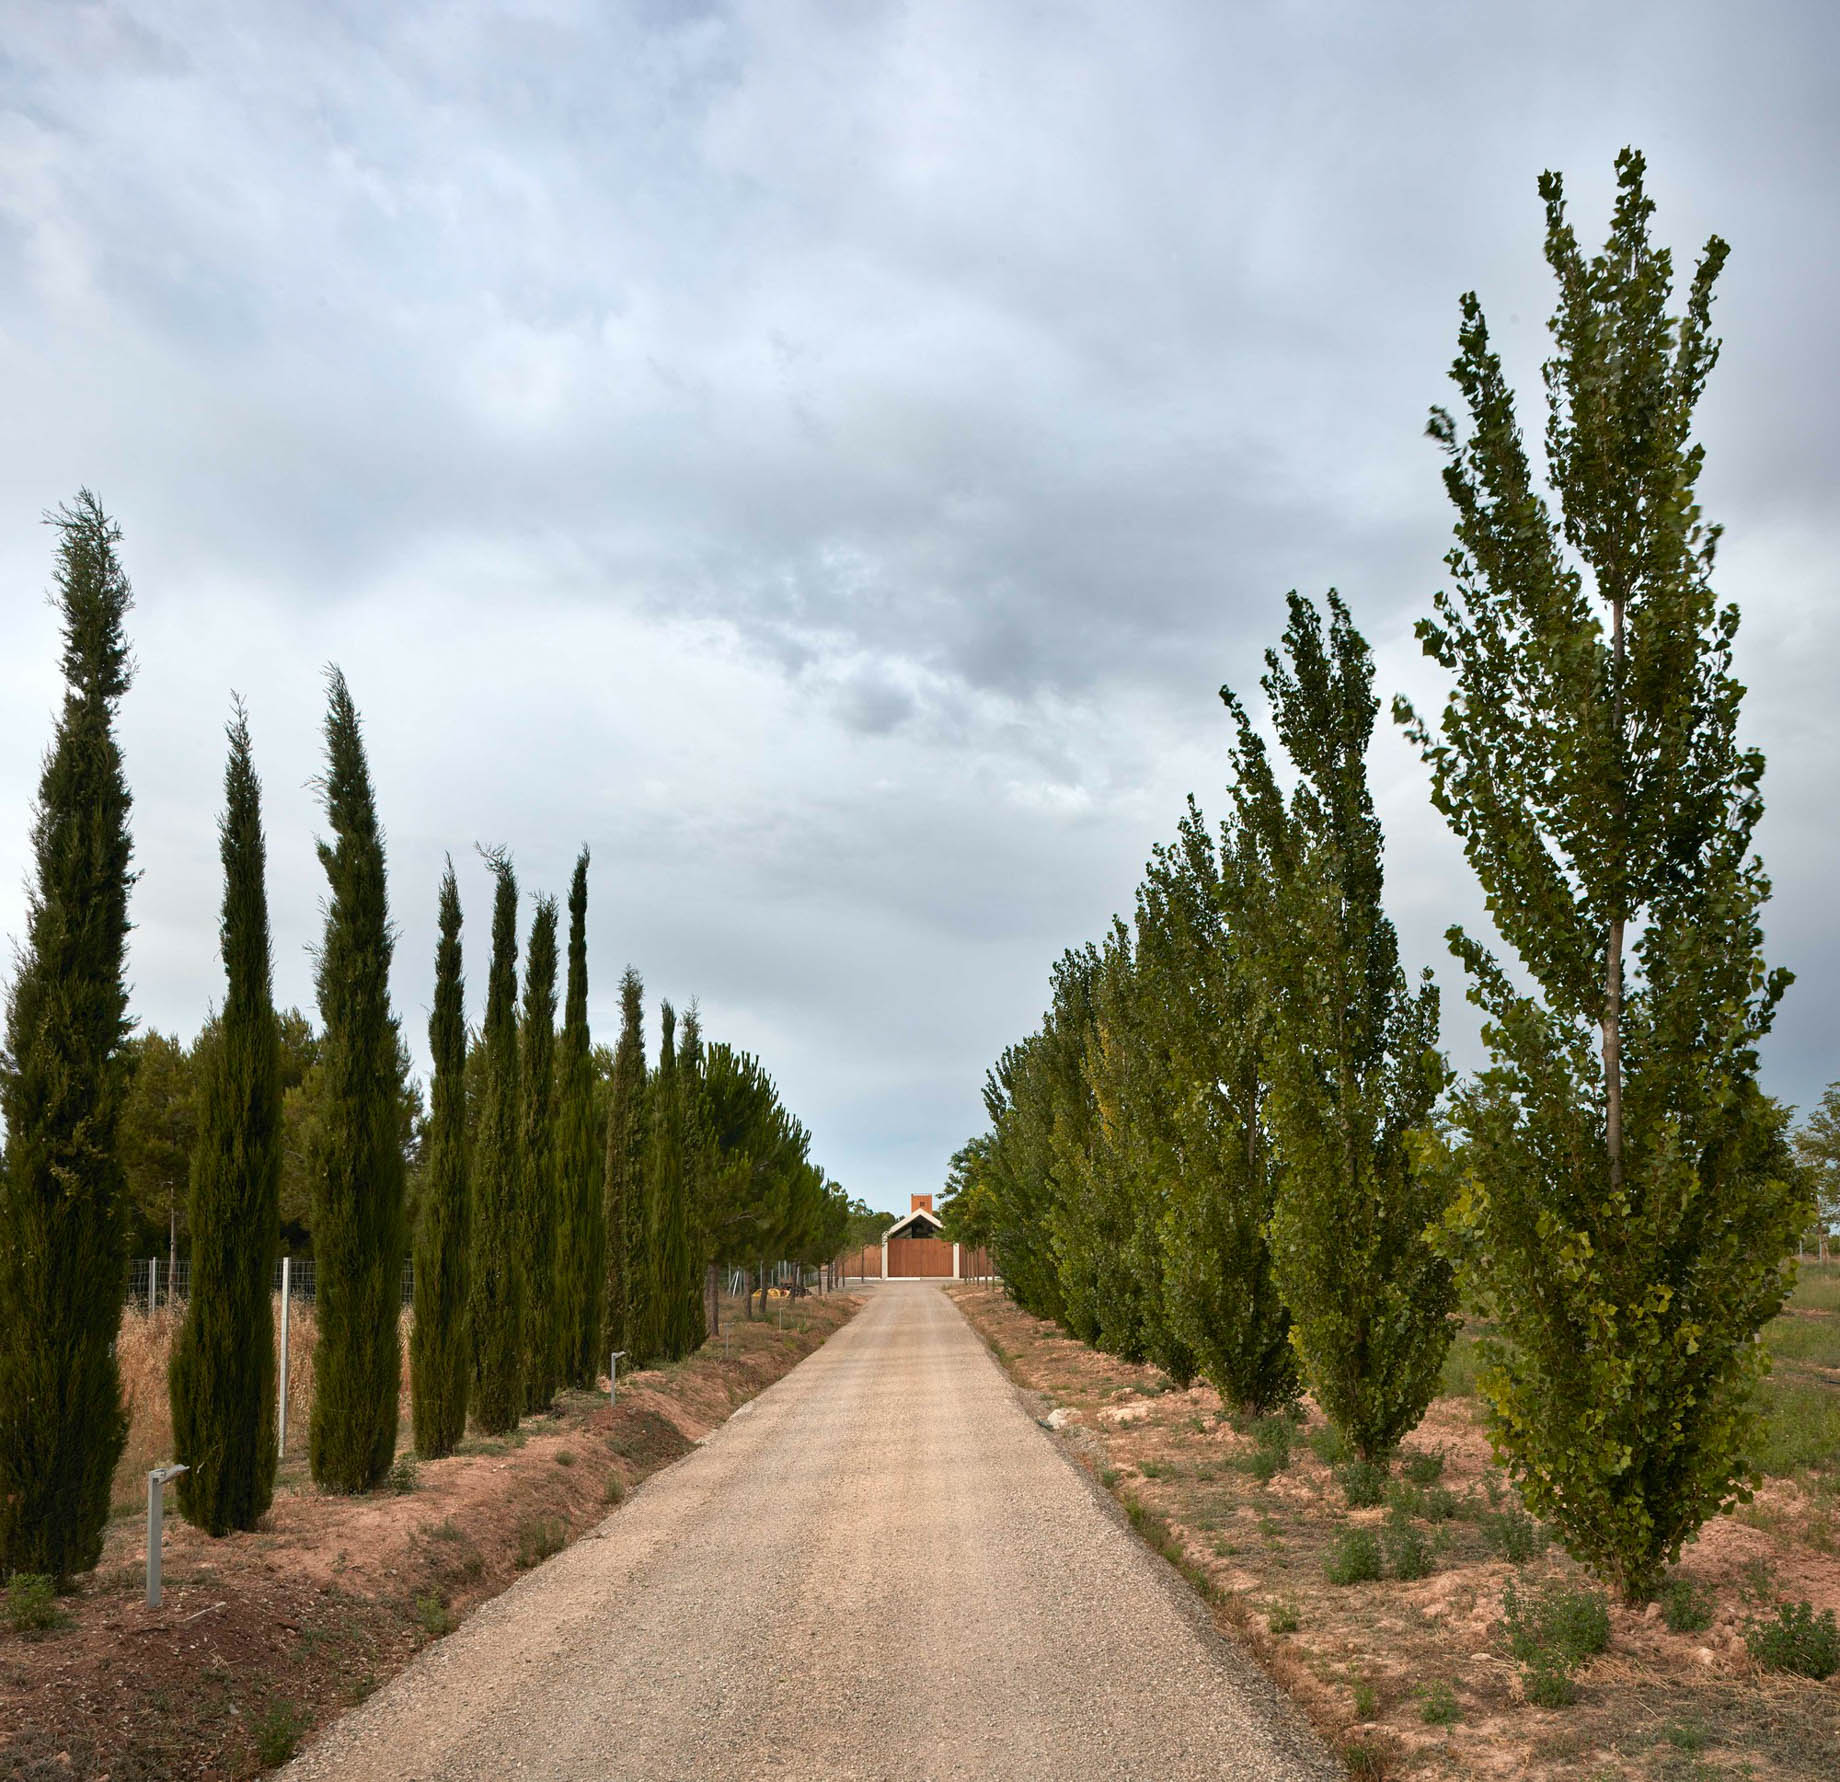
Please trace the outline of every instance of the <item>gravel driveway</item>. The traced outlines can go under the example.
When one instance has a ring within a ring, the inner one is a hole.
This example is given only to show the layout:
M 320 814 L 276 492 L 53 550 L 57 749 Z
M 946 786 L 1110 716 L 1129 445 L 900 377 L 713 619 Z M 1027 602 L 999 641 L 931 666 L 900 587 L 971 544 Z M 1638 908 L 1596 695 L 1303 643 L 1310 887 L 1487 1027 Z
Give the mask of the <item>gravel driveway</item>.
M 606 1523 L 481 1609 L 287 1768 L 286 1778 L 430 1782 L 544 1779 L 980 1778 L 1304 1779 L 1344 1774 L 1254 1667 L 1214 1634 L 1185 1586 L 1143 1547 L 1039 1426 L 949 1299 L 931 1284 L 871 1285 L 866 1308 L 810 1358 L 718 1429 L 697 1452 L 648 1480 Z

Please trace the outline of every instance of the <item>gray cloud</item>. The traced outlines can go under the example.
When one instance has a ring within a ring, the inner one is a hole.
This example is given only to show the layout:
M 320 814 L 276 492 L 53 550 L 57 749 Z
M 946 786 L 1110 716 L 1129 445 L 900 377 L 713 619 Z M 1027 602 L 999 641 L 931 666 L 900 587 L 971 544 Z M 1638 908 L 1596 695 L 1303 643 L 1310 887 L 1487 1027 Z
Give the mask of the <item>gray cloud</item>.
M 574 5 L 269 6 L 227 22 L 217 5 L 16 5 L 0 58 L 0 578 L 0 928 L 18 931 L 28 801 L 55 694 L 43 508 L 90 482 L 125 524 L 143 676 L 124 718 L 138 798 L 137 1007 L 189 1032 L 215 993 L 213 823 L 228 689 L 247 694 L 269 787 L 282 989 L 303 1001 L 319 892 L 311 796 L 322 661 L 344 663 L 369 721 L 403 931 L 397 994 L 419 1042 L 440 854 L 503 841 L 534 886 L 560 887 L 579 841 L 594 844 L 596 1016 L 624 959 L 773 1061 L 839 1175 L 892 1204 L 976 1124 L 983 1062 L 1036 1018 L 1052 953 L 1101 929 L 1192 787 L 1217 808 L 1226 739 L 1214 687 L 1252 688 L 1287 587 L 1343 587 L 1377 643 L 1388 684 L 1437 702 L 1409 628 L 1439 582 L 1448 521 L 1422 417 L 1444 394 L 1458 292 L 1478 288 L 1528 400 L 1545 340 L 1535 173 L 1563 167 L 1587 238 L 1602 226 L 1616 148 L 1648 148 L 1663 230 L 1685 263 L 1715 227 L 1735 245 L 1718 312 L 1729 345 L 1704 409 L 1708 509 L 1729 526 L 1721 584 L 1744 604 L 1750 731 L 1770 754 L 1771 948 L 1803 974 L 1767 1060 L 1774 1087 L 1803 1102 L 1840 1066 L 1824 888 L 1835 870 L 1824 771 L 1840 737 L 1824 684 L 1835 657 L 1835 123 L 1826 88 L 1840 34 L 1831 8 L 1354 6 Z M 1389 736 L 1378 759 L 1406 945 L 1449 979 L 1440 932 L 1479 904 L 1408 751 Z M 1451 984 L 1453 1045 L 1468 1062 L 1475 1040 Z M 486 890 L 466 866 L 477 943 Z

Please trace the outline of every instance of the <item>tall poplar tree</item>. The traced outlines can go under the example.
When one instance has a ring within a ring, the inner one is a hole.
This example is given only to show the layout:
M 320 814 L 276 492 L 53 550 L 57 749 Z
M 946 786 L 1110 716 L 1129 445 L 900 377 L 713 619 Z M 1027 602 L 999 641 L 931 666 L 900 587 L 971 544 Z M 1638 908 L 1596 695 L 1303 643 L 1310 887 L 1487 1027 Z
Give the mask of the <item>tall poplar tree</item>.
M 517 883 L 511 860 L 501 852 L 486 855 L 495 880 L 491 962 L 482 1045 L 482 1093 L 472 1171 L 474 1202 L 471 1283 L 472 1413 L 480 1428 L 490 1435 L 515 1430 L 523 1410 L 523 1269 L 521 1265 L 519 1079 L 517 988 Z
M 220 934 L 227 979 L 226 1001 L 202 1044 L 199 1122 L 190 1180 L 191 1289 L 169 1369 L 175 1459 L 189 1468 L 177 1481 L 177 1505 L 187 1518 L 213 1535 L 254 1528 L 271 1501 L 277 1457 L 274 1435 L 276 1354 L 271 1302 L 273 1268 L 278 1246 L 282 1132 L 280 1029 L 273 1004 L 260 782 L 254 770 L 246 715 L 239 702 L 230 726 L 220 847 L 225 879 Z
M 94 1566 L 100 1554 L 113 1473 L 128 1428 L 114 1349 L 126 1287 L 122 1173 L 116 1130 L 127 1087 L 124 958 L 131 868 L 130 799 L 113 724 L 133 672 L 123 626 L 132 591 L 117 556 L 120 532 L 87 488 L 51 519 L 59 535 L 55 597 L 62 619 L 63 709 L 40 775 L 24 941 L 7 994 L 5 1046 L 0 1055 L 0 1107 L 8 1136 L 0 1166 L 0 1573 L 41 1572 L 61 1580 Z
M 471 1219 L 465 1078 L 467 1045 L 462 964 L 462 912 L 456 876 L 450 858 L 440 887 L 435 992 L 428 1031 L 433 1068 L 425 1180 L 415 1246 L 415 1312 L 411 1343 L 412 1414 L 417 1455 L 432 1460 L 452 1453 L 465 1431 L 470 1369 L 468 1314 Z
M 602 1348 L 608 1353 L 633 1350 L 636 1329 L 643 1321 L 648 1297 L 642 1275 L 645 1221 L 644 1174 L 646 1071 L 643 1044 L 643 982 L 637 971 L 628 965 L 620 981 L 621 1029 L 615 1052 L 609 1097 L 603 1182 L 604 1236 L 604 1282 L 602 1298 Z
M 316 976 L 322 1027 L 323 1110 L 313 1181 L 318 1339 L 308 1450 L 312 1477 L 324 1490 L 366 1492 L 384 1477 L 394 1460 L 401 1370 L 399 1327 L 405 1246 L 402 1054 L 388 994 L 393 937 L 388 913 L 384 847 L 357 714 L 343 674 L 334 666 L 328 673 L 327 770 L 321 785 L 333 839 L 317 848 L 331 889 Z
M 594 1067 L 587 1009 L 588 993 L 586 930 L 589 855 L 584 847 L 576 863 L 570 889 L 566 995 L 560 1061 L 556 1159 L 561 1215 L 557 1247 L 562 1374 L 565 1385 L 592 1388 L 597 1375 L 600 1344 L 600 1303 L 603 1272 L 603 1199 L 596 1126 Z
M 1327 632 L 1313 603 L 1291 593 L 1284 657 L 1268 651 L 1264 680 L 1279 740 L 1300 775 L 1288 802 L 1279 789 L 1265 745 L 1231 690 L 1221 690 L 1238 728 L 1235 799 L 1243 845 L 1267 892 L 1247 946 L 1268 1011 L 1263 1059 L 1270 1088 L 1267 1117 L 1281 1168 L 1269 1229 L 1277 1284 L 1291 1314 L 1290 1337 L 1319 1406 L 1363 1458 L 1384 1464 L 1434 1396 L 1455 1323 L 1454 1271 L 1425 1235 L 1445 1211 L 1445 1179 L 1415 1155 L 1447 1077 L 1437 1046 L 1439 998 L 1428 971 L 1414 993 L 1400 968 L 1396 933 L 1383 908 L 1382 834 L 1367 783 L 1366 756 L 1377 711 L 1371 654 L 1340 597 L 1331 590 Z
M 555 1132 L 556 1082 L 556 982 L 558 958 L 558 907 L 552 896 L 537 899 L 527 951 L 519 1067 L 522 1092 L 520 1178 L 521 1228 L 520 1254 L 523 1272 L 523 1370 L 526 1411 L 545 1410 L 554 1398 L 561 1369 L 561 1309 L 557 1275 L 558 1195 Z
M 1469 410 L 1467 437 L 1445 410 L 1431 415 L 1457 517 L 1451 590 L 1419 629 L 1426 652 L 1455 678 L 1439 734 L 1399 706 L 1432 771 L 1434 800 L 1463 841 L 1497 926 L 1538 990 L 1523 996 L 1480 941 L 1452 929 L 1494 1061 L 1458 1104 L 1468 1150 L 1448 1227 L 1477 1305 L 1494 1328 L 1480 1381 L 1493 1440 L 1535 1511 L 1554 1523 L 1572 1552 L 1640 1601 L 1702 1522 L 1744 1495 L 1763 1349 L 1752 1340 L 1787 1292 L 1784 1264 L 1809 1213 L 1775 1109 L 1756 1084 L 1757 1051 L 1789 978 L 1763 964 L 1759 917 L 1769 884 L 1751 848 L 1764 763 L 1736 737 L 1742 689 L 1730 670 L 1739 614 L 1711 588 L 1718 529 L 1701 516 L 1692 415 L 1718 354 L 1709 312 L 1727 244 L 1711 238 L 1674 317 L 1672 256 L 1651 243 L 1643 157 L 1625 149 L 1608 244 L 1587 261 L 1567 220 L 1560 176 L 1542 176 L 1547 259 L 1558 285 L 1545 446 L 1557 515 L 1537 486 L 1506 379 L 1475 293 L 1464 296 L 1454 378 Z

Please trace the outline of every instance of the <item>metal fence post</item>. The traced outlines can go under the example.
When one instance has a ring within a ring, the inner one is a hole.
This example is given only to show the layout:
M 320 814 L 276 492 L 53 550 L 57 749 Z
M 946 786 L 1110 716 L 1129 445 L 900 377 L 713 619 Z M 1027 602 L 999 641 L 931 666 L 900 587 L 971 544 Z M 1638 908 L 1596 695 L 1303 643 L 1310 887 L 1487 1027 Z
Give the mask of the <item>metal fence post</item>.
M 148 1475 L 148 1516 L 146 1572 L 146 1605 L 156 1610 L 162 1603 L 161 1556 L 163 1533 L 163 1493 L 165 1484 L 188 1469 L 183 1463 L 151 1470 Z
M 149 1281 L 148 1312 L 150 1317 L 157 1307 L 158 1295 L 158 1257 L 149 1257 Z
M 611 1353 L 610 1366 L 610 1407 L 617 1402 L 617 1363 L 628 1352 L 616 1351 Z
M 284 1255 L 281 1259 L 280 1350 L 278 1377 L 277 1458 L 285 1457 L 288 1390 L 291 1266 L 291 1257 Z

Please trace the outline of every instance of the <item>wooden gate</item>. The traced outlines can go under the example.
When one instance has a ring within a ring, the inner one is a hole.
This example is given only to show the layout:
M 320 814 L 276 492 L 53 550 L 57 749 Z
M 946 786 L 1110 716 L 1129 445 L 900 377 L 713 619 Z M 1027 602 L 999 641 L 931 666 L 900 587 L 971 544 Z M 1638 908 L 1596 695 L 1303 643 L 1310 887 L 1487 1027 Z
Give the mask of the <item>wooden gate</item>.
M 952 1278 L 953 1273 L 953 1245 L 942 1240 L 930 1238 L 891 1238 L 887 1244 L 889 1278 L 926 1277 Z

